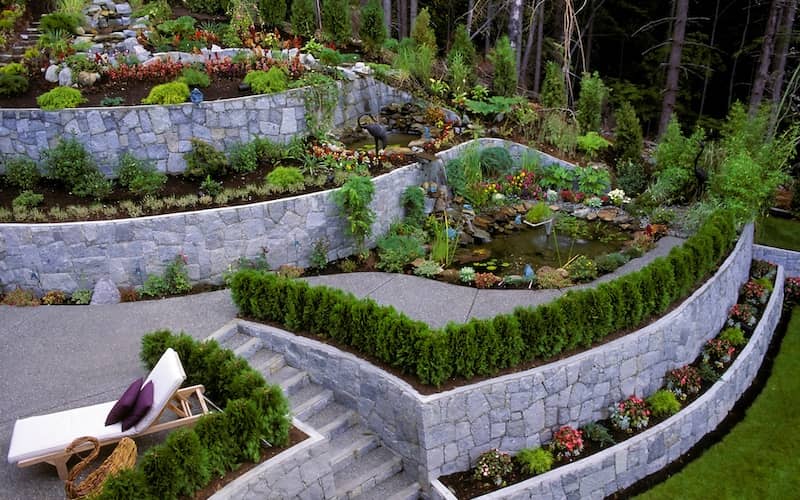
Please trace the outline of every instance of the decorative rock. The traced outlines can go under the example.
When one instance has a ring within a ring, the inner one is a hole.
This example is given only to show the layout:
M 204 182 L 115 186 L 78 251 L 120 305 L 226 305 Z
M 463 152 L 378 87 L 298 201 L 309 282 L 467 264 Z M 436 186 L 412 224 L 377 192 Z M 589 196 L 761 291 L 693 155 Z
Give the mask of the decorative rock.
M 51 83 L 55 83 L 59 81 L 59 75 L 60 67 L 57 65 L 50 65 L 45 72 L 45 80 Z
M 594 221 L 598 219 L 598 216 L 596 212 L 592 212 L 587 215 L 586 220 L 592 222 L 590 221 Z
M 481 229 L 475 228 L 472 236 L 480 243 L 488 243 L 492 241 L 490 234 L 486 231 Z
M 120 293 L 116 285 L 109 278 L 103 278 L 97 282 L 94 288 L 90 305 L 103 305 L 120 303 L 121 300 Z
M 73 82 L 72 81 L 72 70 L 68 67 L 64 67 L 66 68 L 61 69 L 58 75 L 58 82 L 60 86 L 71 86 Z
M 94 85 L 101 77 L 100 73 L 81 71 L 78 75 L 77 80 L 80 86 L 87 87 Z
M 589 215 L 593 213 L 593 210 L 590 208 L 581 208 L 583 209 L 578 209 L 573 212 L 571 216 L 577 217 L 575 218 L 587 219 Z
M 619 212 L 618 208 L 610 207 L 606 207 L 598 210 L 598 218 L 603 221 L 610 222 L 614 220 L 617 216 Z
M 116 4 L 116 10 L 117 14 L 124 15 L 130 15 L 132 12 L 131 6 L 127 3 L 122 3 L 120 4 Z

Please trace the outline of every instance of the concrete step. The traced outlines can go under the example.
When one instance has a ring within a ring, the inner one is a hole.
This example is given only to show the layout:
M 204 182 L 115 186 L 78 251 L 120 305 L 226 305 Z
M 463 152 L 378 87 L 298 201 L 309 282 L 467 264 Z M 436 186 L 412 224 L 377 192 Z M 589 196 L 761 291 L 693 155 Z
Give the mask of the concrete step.
M 380 446 L 380 441 L 378 437 L 364 428 L 360 425 L 355 425 L 333 438 L 329 443 L 329 463 L 333 471 L 337 472 L 353 465 L 353 463 L 361 457 Z
M 270 383 L 279 385 L 287 396 L 290 396 L 304 387 L 311 382 L 307 372 L 299 370 L 290 366 L 286 365 L 277 371 L 269 375 L 263 372 L 261 372 Z
M 235 351 L 239 347 L 243 345 L 253 338 L 252 336 L 241 333 L 237 331 L 230 335 L 226 336 L 221 342 L 221 347 Z
M 420 488 L 419 484 L 408 477 L 404 472 L 400 472 L 389 478 L 377 484 L 371 489 L 362 493 L 353 498 L 360 500 L 370 500 L 374 499 L 389 500 L 418 500 L 420 497 Z
M 314 415 L 323 409 L 333 401 L 333 392 L 318 385 L 311 383 L 299 391 L 294 394 L 289 398 L 290 406 L 295 417 L 303 421 L 307 421 Z
M 334 401 L 329 404 L 310 418 L 307 423 L 316 429 L 322 434 L 331 439 L 346 431 L 351 427 L 358 423 L 357 415 L 351 410 Z
M 285 359 L 282 355 L 265 348 L 263 348 L 252 354 L 248 359 L 249 365 L 267 377 L 273 374 L 285 366 Z
M 351 466 L 334 473 L 334 482 L 336 489 L 336 497 L 340 499 L 352 499 L 366 494 L 382 482 L 393 476 L 402 470 L 402 459 L 385 447 L 378 447 L 355 460 Z M 380 498 L 371 495 L 365 498 Z
M 234 349 L 234 353 L 238 356 L 245 359 L 249 359 L 252 355 L 261 349 L 262 345 L 262 341 L 257 337 L 251 337 L 247 340 L 245 342 Z

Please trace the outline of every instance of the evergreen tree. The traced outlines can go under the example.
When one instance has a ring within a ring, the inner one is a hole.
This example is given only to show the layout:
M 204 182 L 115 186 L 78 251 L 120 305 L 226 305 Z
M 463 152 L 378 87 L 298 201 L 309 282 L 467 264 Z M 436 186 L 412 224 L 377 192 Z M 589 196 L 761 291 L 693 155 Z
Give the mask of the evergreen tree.
M 558 64 L 553 61 L 547 61 L 545 69 L 545 76 L 540 97 L 541 104 L 546 108 L 565 108 L 567 104 L 567 100 L 566 89 L 562 71 Z
M 350 19 L 350 10 L 348 0 L 325 0 L 322 9 L 322 22 L 325 33 L 334 41 L 338 44 L 348 43 L 352 37 L 352 29 Z
M 287 7 L 286 0 L 259 0 L 258 5 L 260 17 L 264 24 L 271 27 L 280 26 L 286 18 L 286 13 Z
M 306 37 L 312 37 L 317 29 L 315 0 L 292 0 L 291 9 L 291 22 L 294 35 Z
M 643 135 L 642 129 L 634 108 L 629 102 L 623 102 L 615 114 L 616 120 L 616 132 L 615 149 L 618 162 L 625 162 L 629 160 L 637 163 L 641 162 Z
M 430 48 L 436 53 L 437 49 L 435 34 L 430 25 L 430 15 L 427 8 L 423 8 L 418 14 L 411 32 L 411 36 L 417 46 L 425 45 Z
M 584 134 L 592 131 L 599 131 L 602 123 L 602 108 L 608 92 L 604 84 L 597 71 L 591 74 L 587 73 L 583 73 L 580 85 L 580 92 L 577 104 L 577 117 L 581 130 Z
M 460 53 L 464 64 L 471 66 L 475 65 L 476 53 L 476 49 L 470 38 L 465 25 L 458 24 L 455 31 L 452 45 L 448 53 L 448 65 L 452 64 L 453 54 Z
M 361 9 L 361 25 L 359 29 L 359 35 L 362 40 L 367 51 L 374 52 L 380 49 L 387 36 L 387 31 L 384 22 L 383 10 L 379 0 L 369 0 L 367 4 Z
M 516 95 L 517 85 L 517 79 L 516 60 L 514 51 L 510 43 L 508 36 L 503 36 L 498 42 L 489 58 L 494 66 L 493 90 L 496 95 L 510 97 Z

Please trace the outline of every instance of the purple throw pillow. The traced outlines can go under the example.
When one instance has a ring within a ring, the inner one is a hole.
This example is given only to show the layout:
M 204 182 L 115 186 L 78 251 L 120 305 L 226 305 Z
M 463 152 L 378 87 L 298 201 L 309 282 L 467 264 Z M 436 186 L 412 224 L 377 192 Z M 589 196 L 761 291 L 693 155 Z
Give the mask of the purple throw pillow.
M 128 416 L 122 420 L 122 431 L 126 431 L 136 425 L 148 412 L 152 407 L 154 396 L 154 389 L 153 382 L 151 381 L 144 385 L 139 393 L 132 411 L 129 416 Z
M 105 424 L 107 426 L 120 422 L 129 415 L 133 409 L 144 379 L 140 378 L 130 384 L 121 397 L 112 408 L 107 417 Z

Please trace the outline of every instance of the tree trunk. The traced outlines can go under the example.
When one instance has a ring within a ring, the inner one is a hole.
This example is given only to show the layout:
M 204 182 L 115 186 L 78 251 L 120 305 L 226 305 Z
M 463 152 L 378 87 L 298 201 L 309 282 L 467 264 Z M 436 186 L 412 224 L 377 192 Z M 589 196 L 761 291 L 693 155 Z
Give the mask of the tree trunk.
M 487 7 L 487 18 L 485 27 L 484 38 L 484 55 L 488 54 L 491 48 L 491 41 L 492 25 L 494 18 L 495 12 L 495 8 L 493 0 L 489 0 Z
M 597 6 L 594 0 L 590 0 L 590 14 L 587 23 L 586 48 L 585 53 L 586 71 L 590 73 L 591 64 L 592 44 L 593 40 L 594 26 L 595 14 L 602 4 L 602 0 Z
M 707 92 L 708 82 L 712 72 L 709 61 L 709 63 L 704 71 L 704 77 L 699 110 L 699 117 L 703 116 L 704 109 Z M 709 44 L 711 51 L 715 50 L 715 41 L 718 18 L 719 14 L 720 0 L 716 0 L 714 16 L 712 23 L 712 27 Z
M 409 25 L 412 30 L 415 23 L 418 11 L 418 1 L 416 0 L 410 0 L 410 20 Z
M 797 6 L 797 0 L 786 0 L 786 2 L 779 30 L 776 37 L 776 43 L 773 67 L 773 74 L 771 78 L 772 84 L 771 95 L 774 106 L 773 114 L 777 112 L 778 105 L 782 96 L 786 64 L 790 43 L 791 45 L 792 32 Z
M 397 9 L 398 31 L 398 40 L 409 36 L 410 31 L 408 25 L 408 7 L 407 0 L 397 0 Z
M 387 36 L 392 37 L 392 4 L 391 0 L 382 0 L 383 7 L 384 21 L 387 31 Z
M 545 0 L 541 0 L 539 10 L 539 14 L 537 22 L 537 36 L 535 60 L 534 71 L 534 77 L 533 92 L 538 96 L 540 91 L 542 58 L 543 40 L 543 31 L 545 7 Z
M 467 33 L 471 35 L 472 31 L 472 27 L 474 12 L 474 0 L 469 0 L 468 5 L 467 18 L 466 23 L 466 27 Z
M 523 0 L 511 0 L 511 6 L 509 16 L 508 34 L 512 49 L 515 51 L 515 61 L 518 73 L 518 80 L 521 80 L 521 63 L 522 23 L 522 17 L 524 8 L 524 4 Z
M 688 15 L 688 0 L 677 0 L 677 6 L 673 30 L 672 43 L 668 65 L 665 89 L 658 132 L 659 137 L 665 132 L 674 110 L 677 98 L 682 49 L 685 41 L 685 34 Z
M 769 74 L 769 67 L 775 43 L 775 34 L 782 5 L 782 0 L 772 0 L 768 19 L 763 40 L 759 62 L 751 93 L 749 108 L 749 112 L 751 116 L 755 114 L 760 106 Z
M 528 25 L 528 29 L 525 49 L 522 56 L 520 67 L 520 86 L 527 91 L 528 88 L 528 80 L 530 59 L 534 44 L 535 39 L 535 35 L 538 19 L 536 15 L 537 9 L 536 0 L 533 0 L 530 11 L 530 19 Z
M 744 28 L 742 32 L 742 36 L 738 50 L 734 54 L 733 62 L 731 70 L 731 75 L 729 85 L 728 103 L 727 104 L 729 109 L 733 100 L 735 79 L 739 56 L 743 51 L 747 35 L 747 28 L 749 25 L 752 4 L 752 0 L 748 0 L 748 3 L 746 11 L 746 19 L 744 24 Z

